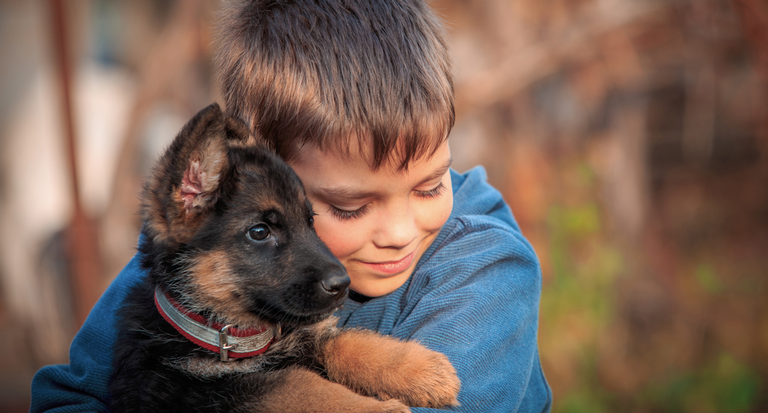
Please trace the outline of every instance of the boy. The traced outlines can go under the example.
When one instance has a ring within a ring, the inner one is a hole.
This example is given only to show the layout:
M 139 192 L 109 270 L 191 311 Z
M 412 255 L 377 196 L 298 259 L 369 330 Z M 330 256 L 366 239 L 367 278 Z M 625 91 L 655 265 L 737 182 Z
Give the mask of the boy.
M 347 269 L 352 281 L 350 296 L 339 314 L 341 327 L 370 329 L 402 339 L 415 340 L 448 356 L 462 381 L 459 412 L 537 412 L 550 410 L 551 393 L 540 368 L 536 341 L 541 280 L 537 259 L 499 193 L 487 184 L 481 168 L 460 176 L 451 170 L 447 137 L 454 120 L 452 80 L 440 23 L 421 0 L 328 1 L 238 1 L 226 5 L 219 27 L 217 62 L 228 112 L 241 118 L 297 171 L 314 206 L 316 232 Z M 33 381 L 33 411 L 105 411 L 116 310 L 128 290 L 144 273 L 135 257 L 108 289 L 73 342 L 69 365 L 42 368 Z

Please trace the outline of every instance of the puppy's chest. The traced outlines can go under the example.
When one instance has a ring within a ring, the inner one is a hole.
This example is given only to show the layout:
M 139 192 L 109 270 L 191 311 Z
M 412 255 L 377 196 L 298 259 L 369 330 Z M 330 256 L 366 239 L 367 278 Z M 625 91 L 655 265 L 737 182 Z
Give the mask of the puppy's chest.
M 221 378 L 228 375 L 237 374 L 262 373 L 270 371 L 274 366 L 267 358 L 261 357 L 254 357 L 237 361 L 223 362 L 214 358 L 183 357 L 179 358 L 163 358 L 159 361 L 167 367 L 201 379 L 206 379 Z
M 270 350 L 263 354 L 251 358 L 234 359 L 224 362 L 217 357 L 202 357 L 192 354 L 182 357 L 159 357 L 158 359 L 163 365 L 186 375 L 205 380 L 240 374 L 267 374 L 292 365 L 301 365 L 311 368 L 318 367 L 317 360 L 318 342 L 336 331 L 333 325 L 335 318 L 330 318 L 311 328 L 300 329 L 287 334 L 271 346 Z M 319 334 L 318 330 L 326 334 Z M 320 325 L 323 329 L 317 329 Z

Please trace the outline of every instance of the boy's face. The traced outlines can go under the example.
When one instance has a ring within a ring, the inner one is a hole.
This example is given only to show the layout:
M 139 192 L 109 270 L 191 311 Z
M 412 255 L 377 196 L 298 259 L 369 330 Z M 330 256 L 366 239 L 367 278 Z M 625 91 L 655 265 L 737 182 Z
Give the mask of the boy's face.
M 407 171 L 399 171 L 385 164 L 376 171 L 372 171 L 356 147 L 351 148 L 349 156 L 330 151 L 324 152 L 311 145 L 304 146 L 290 163 L 302 180 L 316 213 L 315 226 L 317 233 L 346 268 L 351 280 L 351 289 L 361 294 L 374 297 L 390 293 L 402 285 L 412 273 L 418 261 L 433 241 L 451 213 L 453 200 L 449 169 L 451 161 L 449 146 L 446 141 L 433 155 L 412 161 Z

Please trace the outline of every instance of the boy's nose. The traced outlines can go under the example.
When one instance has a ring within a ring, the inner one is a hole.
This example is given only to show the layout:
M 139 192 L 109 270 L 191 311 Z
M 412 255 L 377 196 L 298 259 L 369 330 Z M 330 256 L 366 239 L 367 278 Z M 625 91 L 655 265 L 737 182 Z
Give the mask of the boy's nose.
M 409 245 L 418 235 L 418 230 L 413 211 L 407 205 L 400 208 L 394 208 L 379 221 L 377 230 L 373 241 L 376 246 L 382 248 L 403 248 Z

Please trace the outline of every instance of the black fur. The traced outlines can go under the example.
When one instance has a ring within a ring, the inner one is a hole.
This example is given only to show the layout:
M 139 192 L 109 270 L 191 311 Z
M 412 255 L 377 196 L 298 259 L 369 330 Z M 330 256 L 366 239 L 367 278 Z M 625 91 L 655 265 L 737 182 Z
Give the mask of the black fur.
M 150 272 L 145 281 L 133 289 L 124 303 L 114 353 L 114 372 L 110 387 L 113 410 L 117 412 L 216 412 L 258 410 L 258 398 L 282 384 L 284 372 L 300 367 L 323 373 L 317 360 L 322 342 L 336 333 L 329 318 L 343 300 L 349 280 L 343 267 L 316 235 L 312 227 L 313 212 L 297 176 L 282 160 L 255 142 L 243 124 L 225 116 L 217 105 L 210 105 L 186 125 L 162 157 L 143 194 L 144 236 L 140 249 L 143 265 Z M 282 325 L 283 336 L 258 358 L 219 362 L 219 356 L 188 341 L 160 316 L 154 305 L 153 292 L 158 285 L 180 303 L 214 321 L 229 323 L 234 310 L 222 311 L 199 289 L 209 285 L 205 273 L 199 273 L 200 258 L 217 251 L 226 253 L 226 275 L 212 274 L 233 286 L 226 297 L 238 308 L 237 319 Z M 177 195 L 191 160 L 210 155 L 221 157 L 215 188 L 196 197 L 201 202 L 186 208 Z M 270 230 L 270 237 L 262 242 L 249 239 L 247 233 L 252 226 L 264 224 Z M 206 144 L 215 149 L 205 152 Z

